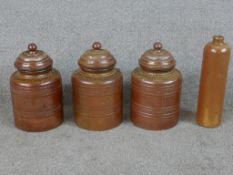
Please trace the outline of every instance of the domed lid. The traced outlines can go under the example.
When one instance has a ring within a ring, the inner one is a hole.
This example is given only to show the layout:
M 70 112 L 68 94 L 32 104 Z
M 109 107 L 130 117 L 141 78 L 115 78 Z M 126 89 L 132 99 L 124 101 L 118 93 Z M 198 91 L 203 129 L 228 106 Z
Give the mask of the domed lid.
M 148 50 L 143 54 L 139 60 L 139 65 L 144 69 L 148 71 L 168 71 L 174 68 L 176 63 L 176 62 L 171 53 L 166 50 L 162 48 L 162 44 L 160 42 L 156 42 L 153 49 Z
M 94 42 L 92 45 L 92 49 L 90 49 L 84 52 L 84 53 L 80 58 L 78 61 L 78 63 L 80 66 L 82 70 L 89 72 L 104 72 L 113 69 L 116 63 L 116 61 L 112 54 L 108 51 L 104 49 L 101 49 L 101 43 L 97 42 Z
M 15 67 L 20 71 L 34 72 L 46 70 L 52 67 L 53 62 L 51 58 L 44 52 L 40 50 L 37 50 L 37 48 L 36 44 L 32 43 L 28 45 L 28 50 L 21 53 L 18 57 L 15 62 Z

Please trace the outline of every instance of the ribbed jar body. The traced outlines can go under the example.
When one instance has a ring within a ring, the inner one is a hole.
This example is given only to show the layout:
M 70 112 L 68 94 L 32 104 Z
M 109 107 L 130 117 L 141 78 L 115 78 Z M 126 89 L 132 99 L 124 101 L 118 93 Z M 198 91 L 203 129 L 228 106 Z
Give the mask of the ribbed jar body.
M 131 119 L 133 123 L 137 126 L 145 129 L 156 130 L 167 129 L 176 125 L 179 115 L 180 101 L 181 89 L 182 77 L 180 72 L 176 69 L 166 72 L 150 72 L 146 71 L 141 68 L 137 68 L 132 72 L 131 106 Z
M 197 112 L 197 123 L 202 126 L 211 128 L 219 126 L 221 122 L 222 108 L 223 108 L 224 100 L 225 89 L 227 80 L 228 67 L 230 59 L 230 49 L 227 44 L 223 42 L 223 36 L 213 36 L 213 42 L 209 43 L 205 46 L 203 56 L 202 69 L 200 83 L 198 103 Z
M 72 76 L 73 105 L 73 108 L 75 121 L 79 127 L 90 130 L 95 130 L 97 131 L 109 129 L 115 127 L 121 123 L 122 117 L 122 75 L 119 69 L 113 69 L 107 72 L 101 73 L 94 73 L 86 72 L 80 69 L 74 72 Z
M 17 71 L 13 73 L 10 79 L 10 84 L 14 117 L 15 121 L 15 125 L 19 128 L 26 131 L 45 131 L 56 127 L 62 123 L 63 119 L 62 93 L 62 86 L 60 73 L 57 70 L 53 69 L 51 71 L 38 73 L 34 74 L 28 74 L 23 72 Z

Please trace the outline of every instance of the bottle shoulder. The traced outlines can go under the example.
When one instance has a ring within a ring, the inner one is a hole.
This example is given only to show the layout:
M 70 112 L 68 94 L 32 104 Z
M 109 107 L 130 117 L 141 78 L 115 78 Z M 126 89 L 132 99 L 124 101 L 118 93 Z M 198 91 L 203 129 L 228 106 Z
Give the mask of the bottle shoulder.
M 204 52 L 210 52 L 216 54 L 222 54 L 226 53 L 226 54 L 230 53 L 231 50 L 229 45 L 226 43 L 216 44 L 212 42 L 210 42 L 206 44 L 204 48 Z

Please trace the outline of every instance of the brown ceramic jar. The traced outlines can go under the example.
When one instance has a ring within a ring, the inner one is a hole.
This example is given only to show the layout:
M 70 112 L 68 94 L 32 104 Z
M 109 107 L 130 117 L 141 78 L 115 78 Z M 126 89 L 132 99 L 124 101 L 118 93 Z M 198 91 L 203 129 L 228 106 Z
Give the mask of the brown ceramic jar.
M 176 63 L 173 57 L 167 50 L 163 49 L 161 43 L 158 42 L 154 44 L 154 48 L 147 51 L 143 54 L 139 60 L 140 67 L 135 69 L 132 73 L 131 114 L 131 119 L 133 123 L 137 126 L 145 129 L 154 130 L 160 130 L 169 128 L 174 126 L 178 121 L 180 104 L 180 100 L 182 79 L 182 75 L 178 70 L 174 68 Z
M 227 80 L 228 67 L 230 59 L 230 48 L 224 41 L 224 36 L 214 36 L 212 42 L 210 42 L 205 46 L 203 55 L 202 70 L 201 74 L 199 94 L 197 112 L 197 122 L 200 126 L 211 128 L 219 126 L 221 122 L 222 108 L 223 108 L 224 100 L 225 88 Z
M 52 68 L 52 60 L 44 51 L 38 50 L 36 45 L 32 43 L 28 45 L 28 51 L 25 51 L 19 55 L 15 62 L 15 66 L 18 70 L 11 75 L 10 82 L 13 110 L 15 121 L 15 125 L 20 129 L 27 131 L 37 132 L 38 131 L 45 131 L 56 127 L 62 123 L 63 119 L 62 94 L 62 82 L 60 74 L 57 70 Z
M 75 121 L 78 126 L 85 129 L 89 130 L 93 130 L 97 131 L 109 129 L 115 127 L 121 123 L 122 117 L 122 75 L 119 69 L 114 68 L 116 61 L 110 52 L 104 49 L 101 49 L 101 45 L 98 41 L 92 44 L 92 49 L 88 50 L 82 55 L 78 61 L 80 68 L 72 74 L 72 80 L 73 102 L 73 108 Z

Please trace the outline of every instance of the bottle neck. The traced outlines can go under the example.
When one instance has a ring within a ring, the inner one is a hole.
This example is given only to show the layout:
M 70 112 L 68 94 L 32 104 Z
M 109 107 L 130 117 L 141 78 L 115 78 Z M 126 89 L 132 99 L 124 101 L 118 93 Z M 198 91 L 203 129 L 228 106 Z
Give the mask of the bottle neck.
M 220 35 L 215 35 L 217 36 L 213 36 L 213 41 L 211 41 L 215 44 L 224 44 L 224 37 Z

